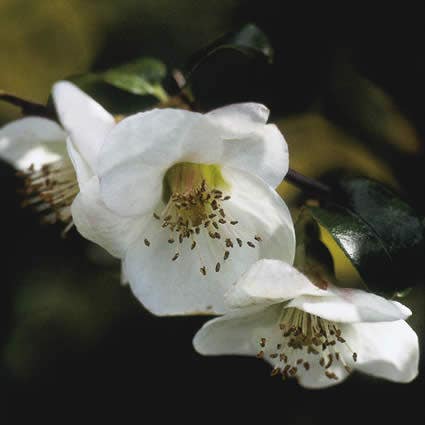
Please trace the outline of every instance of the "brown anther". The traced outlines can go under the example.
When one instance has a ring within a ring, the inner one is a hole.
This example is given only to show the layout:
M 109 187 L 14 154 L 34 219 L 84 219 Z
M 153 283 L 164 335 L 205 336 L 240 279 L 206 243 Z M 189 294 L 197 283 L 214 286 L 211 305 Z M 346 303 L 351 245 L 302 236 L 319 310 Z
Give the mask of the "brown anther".
M 227 260 L 230 254 L 230 253 L 229 251 L 225 251 L 223 258 L 224 261 Z
M 196 241 L 193 241 L 191 246 L 191 250 L 193 250 L 196 246 Z
M 305 370 L 309 370 L 310 368 L 310 364 L 308 362 L 304 362 L 303 367 L 304 365 Z
M 198 227 L 195 228 L 195 233 L 198 234 L 200 233 L 200 228 Z
M 216 232 L 215 231 L 214 236 L 216 239 L 221 239 L 221 237 L 220 233 Z
M 263 349 L 265 347 L 266 343 L 266 337 L 265 339 L 264 337 L 260 339 L 260 345 Z
M 221 218 L 221 219 L 218 220 L 220 224 L 225 224 L 226 222 L 226 220 L 225 220 Z
M 288 358 L 286 354 L 282 353 L 281 355 L 280 353 L 279 359 L 280 357 L 280 361 L 284 361 L 284 363 L 287 363 L 288 362 Z
M 289 375 L 291 376 L 295 376 L 298 370 L 298 368 L 296 367 L 292 367 L 289 371 Z
M 218 226 L 217 222 L 213 221 L 212 224 L 218 231 L 219 228 L 219 224 Z
M 274 359 L 278 357 L 278 354 L 277 353 L 273 353 L 268 356 L 272 359 Z
M 338 378 L 335 373 L 327 371 L 326 370 L 325 374 L 329 379 L 338 380 Z
M 225 241 L 226 245 L 226 247 L 228 247 L 233 248 L 233 243 L 231 239 L 227 238 Z
M 225 213 L 223 209 L 219 209 L 219 212 L 222 217 L 225 218 Z
M 175 239 L 172 238 L 168 239 L 168 243 L 172 244 L 173 242 L 174 244 L 174 240 Z
M 215 267 L 215 271 L 218 272 L 220 271 L 220 266 L 221 266 L 219 262 L 218 261 Z
M 175 253 L 175 254 L 172 259 L 172 261 L 176 261 L 178 259 L 179 255 L 179 253 Z
M 203 266 L 200 268 L 200 272 L 205 276 L 207 273 L 206 268 L 207 267 Z
M 230 221 L 231 226 L 232 225 L 234 225 L 238 224 L 238 221 L 234 220 L 232 221 Z
M 183 235 L 181 232 L 179 235 L 179 243 L 181 244 L 183 241 Z
M 251 241 L 248 241 L 247 244 L 249 247 L 254 248 L 255 248 L 254 242 L 253 244 Z
M 240 238 L 236 238 L 237 242 L 240 248 L 241 247 L 242 247 L 243 242 L 242 241 Z
M 215 218 L 217 215 L 214 213 L 210 214 L 208 217 L 211 219 Z
M 277 350 L 280 350 L 282 348 L 282 344 L 277 344 L 276 348 L 277 346 Z
M 271 376 L 275 376 L 279 374 L 280 374 L 281 370 L 279 367 L 275 367 L 277 368 L 272 369 L 271 374 Z
M 297 360 L 296 364 L 298 364 L 298 365 L 302 363 L 303 363 L 303 359 L 301 358 Z
M 165 221 L 169 221 L 172 217 L 172 215 L 169 215 L 165 217 L 164 220 Z
M 324 367 L 325 363 L 325 359 L 322 357 L 321 357 L 319 362 L 320 366 Z
M 150 246 L 150 241 L 149 240 L 145 238 L 144 240 L 144 244 L 148 247 Z
M 350 373 L 352 372 L 352 369 L 347 365 L 344 366 L 344 367 L 347 372 Z
M 209 236 L 213 239 L 215 239 L 215 233 L 211 231 L 207 233 L 209 234 Z
M 224 197 L 223 200 L 225 201 L 231 199 L 231 196 L 228 195 Z
M 257 353 L 256 357 L 259 359 L 262 359 L 264 356 L 264 351 L 261 350 L 261 351 Z
M 204 227 L 207 228 L 209 226 L 210 222 L 210 220 L 208 220 L 204 222 Z
M 357 353 L 353 353 L 352 357 L 355 363 L 357 360 L 357 356 L 358 358 Z
M 153 213 L 153 217 L 158 220 L 160 219 L 160 217 L 157 213 Z

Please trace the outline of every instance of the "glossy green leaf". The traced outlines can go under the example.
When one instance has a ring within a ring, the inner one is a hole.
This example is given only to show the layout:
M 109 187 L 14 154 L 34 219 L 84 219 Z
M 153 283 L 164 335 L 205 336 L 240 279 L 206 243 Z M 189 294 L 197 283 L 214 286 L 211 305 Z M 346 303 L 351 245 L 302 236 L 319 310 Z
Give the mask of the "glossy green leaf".
M 105 82 L 99 74 L 90 73 L 69 78 L 70 80 L 98 102 L 107 110 L 115 115 L 119 114 L 126 115 L 139 112 L 152 107 L 159 103 L 156 97 L 148 95 L 144 96 L 136 95 L 113 86 Z
M 151 58 L 142 58 L 133 62 L 108 70 L 103 73 L 103 79 L 108 83 L 118 88 L 137 95 L 150 95 L 155 96 L 158 100 L 163 101 L 167 100 L 167 95 L 161 84 L 166 75 L 166 68 L 164 64 L 158 60 Z
M 343 179 L 338 185 L 335 198 L 319 207 L 309 207 L 310 212 L 320 225 L 327 229 L 358 271 L 367 286 L 376 291 L 385 292 L 401 291 L 417 283 L 419 278 L 422 274 L 422 266 L 424 247 L 424 231 L 422 221 L 412 208 L 386 187 L 377 182 L 361 177 Z
M 187 68 L 188 70 L 186 74 L 187 78 L 210 56 L 222 50 L 233 50 L 241 53 L 254 59 L 261 59 L 271 63 L 273 60 L 273 49 L 267 36 L 254 24 L 247 24 L 238 30 L 224 35 L 194 54 Z

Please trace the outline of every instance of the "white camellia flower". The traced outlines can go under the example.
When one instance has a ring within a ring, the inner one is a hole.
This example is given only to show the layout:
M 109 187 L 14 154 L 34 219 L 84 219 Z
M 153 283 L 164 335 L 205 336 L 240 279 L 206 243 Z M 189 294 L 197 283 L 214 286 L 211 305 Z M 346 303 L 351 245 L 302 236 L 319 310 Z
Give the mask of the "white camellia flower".
M 401 304 L 361 290 L 339 288 L 329 284 L 326 289 L 319 289 L 304 275 L 288 264 L 275 260 L 260 260 L 248 271 L 226 295 L 227 302 L 234 309 L 226 315 L 206 323 L 194 337 L 194 347 L 200 353 L 206 355 L 254 355 L 269 362 L 273 366 L 272 375 L 280 375 L 284 378 L 296 377 L 301 385 L 308 388 L 319 388 L 331 386 L 344 380 L 353 369 L 396 382 L 408 382 L 415 378 L 418 372 L 419 353 L 417 336 L 404 320 L 411 315 L 410 310 Z
M 276 126 L 267 123 L 269 112 L 265 106 L 253 103 L 246 103 L 227 106 L 205 114 L 175 109 L 155 109 L 125 118 L 107 133 L 95 167 L 97 176 L 90 179 L 81 190 L 72 207 L 74 221 L 80 233 L 123 260 L 126 275 L 137 298 L 154 314 L 161 315 L 225 312 L 223 293 L 259 258 L 276 258 L 292 262 L 295 249 L 294 227 L 288 208 L 273 189 L 283 180 L 288 168 L 288 155 L 286 142 Z M 76 119 L 73 126 L 64 124 L 76 145 L 86 143 L 78 137 L 88 138 L 98 130 L 96 120 L 86 128 Z M 75 106 L 64 103 L 59 115 L 72 115 Z M 84 116 L 84 121 L 88 126 L 90 121 Z

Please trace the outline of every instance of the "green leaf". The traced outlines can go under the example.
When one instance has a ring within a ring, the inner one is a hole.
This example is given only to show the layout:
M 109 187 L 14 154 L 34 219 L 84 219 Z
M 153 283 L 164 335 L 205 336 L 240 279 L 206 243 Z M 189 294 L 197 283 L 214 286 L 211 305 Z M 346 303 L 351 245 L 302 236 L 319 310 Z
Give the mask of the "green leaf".
M 168 97 L 161 84 L 166 75 L 166 68 L 164 64 L 158 60 L 151 58 L 142 58 L 133 62 L 108 70 L 102 74 L 104 81 L 118 88 L 137 95 L 151 95 L 157 97 L 158 100 L 165 101 Z
M 273 49 L 268 38 L 258 27 L 253 24 L 247 24 L 238 30 L 226 34 L 197 52 L 192 57 L 187 68 L 186 79 L 190 78 L 191 75 L 207 58 L 221 50 L 232 50 L 237 51 L 251 58 L 264 60 L 270 64 L 273 60 Z
M 378 182 L 361 177 L 342 179 L 336 189 L 337 196 L 319 207 L 309 207 L 310 212 L 320 225 L 327 229 L 358 271 L 367 286 L 376 291 L 387 292 L 401 291 L 415 284 L 421 275 L 424 247 L 424 230 L 421 219 L 410 206 L 403 201 L 393 192 Z
M 93 73 L 71 77 L 67 79 L 75 84 L 82 90 L 93 98 L 112 114 L 120 114 L 127 115 L 142 111 L 151 108 L 157 104 L 158 100 L 156 97 L 148 95 L 144 96 L 136 95 L 113 86 L 107 83 L 103 80 L 103 76 Z

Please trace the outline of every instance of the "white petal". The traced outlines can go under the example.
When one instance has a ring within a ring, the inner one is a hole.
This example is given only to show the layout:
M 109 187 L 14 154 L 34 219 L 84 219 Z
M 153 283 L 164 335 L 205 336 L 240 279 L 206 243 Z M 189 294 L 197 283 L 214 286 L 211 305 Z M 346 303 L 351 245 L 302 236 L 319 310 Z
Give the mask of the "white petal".
M 163 180 L 166 171 L 174 164 L 180 162 L 207 163 L 216 163 L 221 154 L 221 147 L 218 135 L 210 121 L 201 114 L 183 110 L 171 109 L 155 109 L 150 111 L 137 114 L 122 120 L 108 136 L 101 153 L 99 164 L 99 174 L 101 178 L 101 190 L 104 201 L 111 209 L 122 215 L 132 215 L 145 213 L 155 207 L 161 199 Z
M 65 142 L 66 137 L 65 133 L 58 124 L 51 120 L 37 117 L 27 117 L 15 121 L 6 125 L 0 129 L 0 157 L 13 165 L 18 169 L 23 170 L 33 165 L 37 170 L 45 164 L 61 159 L 66 155 Z
M 415 378 L 418 374 L 419 352 L 418 339 L 416 334 L 408 324 L 402 320 L 397 321 L 378 323 L 357 323 L 350 325 L 346 325 L 343 330 L 344 338 L 349 342 L 351 347 L 358 355 L 355 365 L 356 369 L 365 373 L 397 382 L 409 382 Z
M 240 222 L 234 226 L 227 223 L 220 228 L 221 240 L 211 239 L 202 225 L 200 234 L 196 236 L 196 249 L 190 250 L 192 240 L 185 239 L 182 244 L 168 244 L 169 231 L 161 227 L 161 222 L 152 218 L 151 223 L 146 226 L 147 230 L 129 250 L 125 262 L 126 272 L 134 293 L 147 308 L 157 315 L 208 313 L 224 313 L 227 309 L 224 303 L 224 294 L 237 279 L 255 262 L 261 258 L 276 258 L 292 262 L 295 248 L 294 230 L 288 210 L 280 197 L 260 179 L 247 173 L 239 171 L 223 169 L 223 175 L 231 184 L 230 193 L 231 199 L 222 203 L 228 221 L 235 218 Z M 233 239 L 234 249 L 226 248 L 225 238 Z M 208 274 L 204 277 L 199 271 L 205 265 Z M 231 253 L 225 262 L 223 258 L 226 249 Z M 251 241 L 257 246 L 253 249 L 247 245 L 246 241 Z M 240 248 L 236 241 L 237 236 L 244 242 Z M 258 242 L 254 239 L 255 235 L 261 235 L 262 242 Z M 178 251 L 180 257 L 175 261 L 170 261 Z M 144 237 L 150 241 L 150 247 L 145 246 Z M 220 263 L 220 272 L 215 271 L 217 263 Z
M 93 172 L 91 168 L 81 155 L 75 148 L 69 136 L 66 143 L 67 150 L 75 171 L 77 178 L 78 183 L 81 188 L 88 180 L 90 180 L 93 176 Z
M 278 260 L 263 259 L 253 264 L 250 268 L 229 291 L 226 295 L 226 299 L 231 307 L 241 307 L 260 304 L 270 304 L 281 303 L 306 294 L 318 296 L 327 296 L 327 291 L 322 290 L 313 285 L 309 279 L 289 264 Z
M 198 331 L 193 340 L 194 347 L 197 352 L 204 355 L 247 355 L 255 356 L 260 350 L 259 341 L 265 335 L 264 331 L 268 332 L 278 321 L 280 310 L 275 308 L 259 309 L 246 308 L 231 312 L 219 318 L 211 320 L 205 323 L 202 328 Z
M 206 115 L 221 123 L 224 127 L 228 128 L 236 133 L 239 132 L 246 132 L 246 126 L 253 126 L 257 124 L 266 124 L 270 112 L 266 106 L 258 103 L 248 102 L 250 103 L 245 103 L 233 104 L 218 108 L 209 112 Z
M 356 289 L 330 287 L 328 291 L 333 295 L 325 298 L 319 298 L 306 295 L 296 298 L 289 303 L 287 307 L 295 307 L 328 320 L 342 323 L 359 322 L 375 322 L 392 321 L 406 318 L 411 315 L 411 311 L 406 307 L 399 303 L 394 301 L 390 301 L 377 295 Z
M 118 216 L 107 209 L 100 198 L 98 177 L 94 176 L 80 188 L 80 192 L 75 199 L 71 207 L 72 216 L 77 229 L 84 237 L 100 245 L 113 255 L 122 258 L 130 245 L 138 236 L 143 229 L 144 223 L 143 218 L 133 219 Z
M 210 112 L 207 116 L 222 126 L 223 150 L 223 156 L 220 163 L 256 174 L 274 188 L 280 184 L 287 173 L 289 165 L 288 148 L 286 141 L 277 127 L 271 124 L 265 126 L 269 113 L 268 109 L 264 105 L 253 103 L 244 103 L 227 106 Z
M 115 125 L 114 117 L 106 111 L 103 107 L 73 84 L 62 80 L 54 85 L 52 91 L 53 97 L 58 115 L 63 126 L 69 134 L 73 142 L 75 147 L 94 171 L 97 164 L 97 157 L 106 135 Z
M 324 389 L 341 383 L 350 375 L 341 363 L 334 362 L 333 366 L 331 371 L 336 375 L 338 379 L 331 379 L 326 376 L 324 369 L 320 365 L 316 364 L 307 372 L 302 372 L 298 378 L 299 384 L 304 387 L 310 389 Z M 318 357 L 316 354 L 316 362 L 318 361 Z

